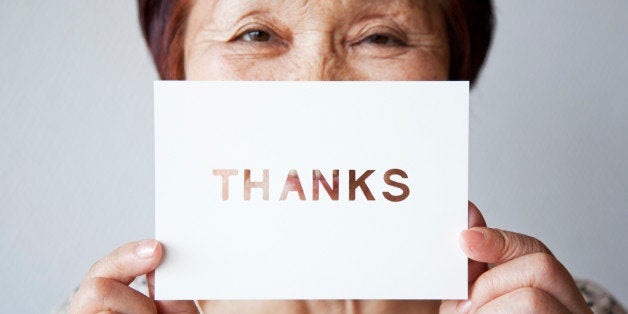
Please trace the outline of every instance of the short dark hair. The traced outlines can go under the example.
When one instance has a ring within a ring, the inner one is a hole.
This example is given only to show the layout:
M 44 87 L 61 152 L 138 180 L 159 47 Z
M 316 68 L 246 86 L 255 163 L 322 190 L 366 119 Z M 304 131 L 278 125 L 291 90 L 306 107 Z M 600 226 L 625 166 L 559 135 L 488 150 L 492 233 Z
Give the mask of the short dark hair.
M 493 8 L 491 0 L 438 0 L 445 13 L 448 33 L 450 52 L 450 65 L 449 80 L 468 80 L 474 84 L 485 61 L 493 37 L 494 21 Z M 160 76 L 163 80 L 185 80 L 183 48 L 183 39 L 185 31 L 185 26 L 190 9 L 190 0 L 138 0 L 139 17 L 144 37 L 147 43 Z

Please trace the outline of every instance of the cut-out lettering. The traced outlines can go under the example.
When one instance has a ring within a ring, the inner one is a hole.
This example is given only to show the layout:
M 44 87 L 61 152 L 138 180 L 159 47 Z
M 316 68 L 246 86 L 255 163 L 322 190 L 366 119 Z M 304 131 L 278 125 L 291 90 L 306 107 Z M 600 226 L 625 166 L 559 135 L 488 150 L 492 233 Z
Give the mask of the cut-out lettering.
M 384 182 L 388 185 L 399 189 L 403 192 L 398 195 L 394 195 L 387 191 L 382 193 L 384 197 L 388 200 L 392 202 L 399 202 L 405 200 L 409 196 L 410 192 L 410 188 L 405 184 L 391 179 L 391 176 L 395 175 L 399 176 L 405 179 L 409 177 L 406 172 L 400 169 L 391 169 L 386 171 L 384 175 Z
M 305 195 L 298 175 L 297 170 L 293 169 L 289 171 L 289 172 L 286 178 L 280 199 L 280 201 L 285 201 L 289 192 L 294 191 L 298 192 L 299 198 L 301 200 L 305 200 Z
M 259 182 L 252 182 L 250 179 L 251 169 L 244 169 L 244 200 L 250 200 L 250 193 L 252 188 L 263 188 L 263 200 L 269 200 L 269 170 L 264 168 L 263 173 L 263 180 Z
M 349 170 L 349 200 L 351 201 L 355 200 L 356 189 L 359 187 L 361 189 L 367 200 L 371 201 L 375 200 L 367 184 L 366 185 L 366 180 L 371 174 L 375 172 L 375 170 L 368 170 L 358 178 L 356 179 L 356 170 Z
M 216 169 L 214 170 L 213 171 L 213 175 L 216 176 L 221 176 L 222 178 L 222 200 L 225 201 L 229 199 L 229 177 L 231 176 L 235 176 L 239 173 L 237 169 Z
M 313 183 L 312 188 L 312 198 L 315 202 L 319 200 L 319 185 L 322 185 L 324 189 L 332 200 L 337 201 L 339 200 L 339 169 L 332 170 L 332 183 L 333 189 L 328 183 L 323 175 L 320 170 L 316 169 L 312 171 L 312 179 Z

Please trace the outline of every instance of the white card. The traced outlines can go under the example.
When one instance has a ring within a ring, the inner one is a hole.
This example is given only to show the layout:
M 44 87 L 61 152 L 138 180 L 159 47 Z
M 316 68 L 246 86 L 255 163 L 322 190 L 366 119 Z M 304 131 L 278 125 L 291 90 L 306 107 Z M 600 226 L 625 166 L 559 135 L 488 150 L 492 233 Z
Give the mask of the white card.
M 156 237 L 165 247 L 165 255 L 155 273 L 155 299 L 467 299 L 467 259 L 458 244 L 459 233 L 467 227 L 468 129 L 468 82 L 209 82 L 157 81 L 155 85 L 155 149 Z

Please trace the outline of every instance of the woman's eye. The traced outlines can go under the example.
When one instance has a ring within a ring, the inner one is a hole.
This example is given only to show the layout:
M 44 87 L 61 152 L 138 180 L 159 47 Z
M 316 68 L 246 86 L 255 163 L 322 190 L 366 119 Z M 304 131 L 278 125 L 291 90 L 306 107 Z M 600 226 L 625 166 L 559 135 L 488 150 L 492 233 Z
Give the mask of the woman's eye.
M 364 40 L 366 43 L 385 46 L 402 46 L 406 44 L 401 40 L 395 37 L 388 35 L 380 34 L 376 34 L 368 37 Z
M 250 30 L 252 31 L 247 31 L 236 38 L 237 39 L 249 42 L 266 42 L 270 41 L 272 36 L 268 32 L 260 30 Z

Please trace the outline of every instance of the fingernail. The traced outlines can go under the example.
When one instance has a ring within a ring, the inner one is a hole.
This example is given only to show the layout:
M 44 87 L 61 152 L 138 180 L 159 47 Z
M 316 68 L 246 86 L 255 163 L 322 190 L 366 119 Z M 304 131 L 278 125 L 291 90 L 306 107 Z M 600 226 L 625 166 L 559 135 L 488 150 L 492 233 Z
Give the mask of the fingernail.
M 481 231 L 473 230 L 465 230 L 464 232 L 463 230 L 464 236 L 465 241 L 469 247 L 476 247 L 480 246 L 484 243 L 485 239 L 485 235 Z
M 145 259 L 153 257 L 154 254 L 156 250 L 157 244 L 158 243 L 154 240 L 145 240 L 138 243 L 135 253 L 140 258 Z
M 468 313 L 471 308 L 471 304 L 472 305 L 470 300 L 463 300 L 465 301 L 460 301 L 457 306 L 456 309 L 458 313 Z

